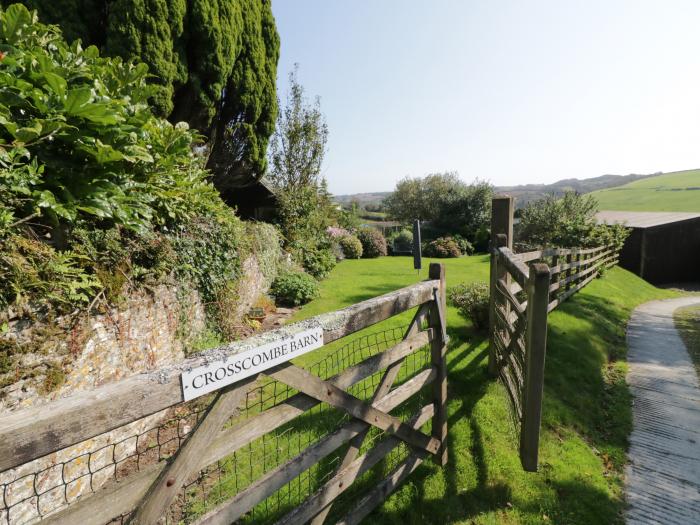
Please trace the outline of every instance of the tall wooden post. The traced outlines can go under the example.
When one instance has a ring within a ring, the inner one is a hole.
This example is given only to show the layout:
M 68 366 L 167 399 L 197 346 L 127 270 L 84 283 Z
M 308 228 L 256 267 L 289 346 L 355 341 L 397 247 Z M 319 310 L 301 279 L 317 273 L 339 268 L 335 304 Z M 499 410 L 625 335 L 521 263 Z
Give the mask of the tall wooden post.
M 447 414 L 447 379 L 446 356 L 447 345 L 446 336 L 446 295 L 445 266 L 440 263 L 431 263 L 429 269 L 429 279 L 440 280 L 440 285 L 435 296 L 435 303 L 430 312 L 430 325 L 435 335 L 431 347 L 432 363 L 438 375 L 433 384 L 434 413 L 432 425 L 432 436 L 441 442 L 441 447 L 435 457 L 435 462 L 441 466 L 446 466 L 448 457 L 447 442 L 448 431 Z
M 526 356 L 525 383 L 523 391 L 523 419 L 521 427 L 520 446 L 520 456 L 524 470 L 533 472 L 537 470 L 538 458 L 538 448 L 541 418 L 546 347 L 549 294 L 550 280 L 551 276 L 549 267 L 543 263 L 534 263 L 530 268 L 527 293 L 528 297 L 526 337 Z
M 514 200 L 511 196 L 497 196 L 492 199 L 491 233 L 490 252 L 490 289 L 489 322 L 489 350 L 488 369 L 490 374 L 495 376 L 497 372 L 495 337 L 495 329 L 496 321 L 495 317 L 496 299 L 495 289 L 497 280 L 502 278 L 509 283 L 509 277 L 506 269 L 498 264 L 498 258 L 495 250 L 500 247 L 506 247 L 512 250 L 513 238 L 513 222 Z M 497 240 L 500 235 L 505 235 L 505 241 L 502 246 L 498 246 Z
M 414 265 L 414 269 L 418 270 L 422 269 L 422 256 L 421 239 L 420 220 L 416 219 L 413 224 L 413 237 L 412 241 L 413 245 L 412 247 L 413 251 Z

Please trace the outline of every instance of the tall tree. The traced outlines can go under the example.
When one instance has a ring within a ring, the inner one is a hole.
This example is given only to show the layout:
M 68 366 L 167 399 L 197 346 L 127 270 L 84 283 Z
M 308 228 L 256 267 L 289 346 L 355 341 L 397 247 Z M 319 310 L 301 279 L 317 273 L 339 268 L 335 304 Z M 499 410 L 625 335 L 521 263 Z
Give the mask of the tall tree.
M 152 83 L 158 86 L 152 101 L 156 113 L 173 121 L 186 121 L 208 138 L 209 167 L 214 173 L 216 184 L 222 191 L 260 177 L 265 173 L 267 144 L 277 117 L 276 73 L 280 44 L 269 0 L 24 0 L 26 6 L 38 10 L 42 20 L 59 25 L 69 41 L 79 38 L 86 44 L 96 45 L 104 55 L 138 59 L 148 64 Z M 7 6 L 17 0 L 0 0 L 1 5 Z
M 325 154 L 328 132 L 327 124 L 320 108 L 320 98 L 316 98 L 314 104 L 309 103 L 305 95 L 303 86 L 298 82 L 298 64 L 289 75 L 289 90 L 285 106 L 278 118 L 277 125 L 270 144 L 270 166 L 269 179 L 279 189 L 289 191 L 297 188 L 309 186 L 319 187 L 321 181 L 321 168 Z

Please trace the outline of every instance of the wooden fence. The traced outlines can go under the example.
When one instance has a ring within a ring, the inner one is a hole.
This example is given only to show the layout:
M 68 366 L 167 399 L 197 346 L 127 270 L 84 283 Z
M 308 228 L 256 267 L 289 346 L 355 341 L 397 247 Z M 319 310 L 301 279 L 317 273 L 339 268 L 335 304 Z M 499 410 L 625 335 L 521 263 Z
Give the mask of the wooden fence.
M 165 521 L 208 524 L 244 521 L 323 524 L 329 514 L 340 523 L 358 523 L 429 456 L 442 466 L 447 462 L 445 281 L 444 266 L 431 263 L 428 280 L 400 290 L 190 358 L 179 365 L 140 375 L 47 404 L 0 417 L 0 486 L 1 517 L 11 524 L 20 505 L 38 507 L 36 518 L 43 522 L 81 525 L 120 522 L 148 524 Z M 325 356 L 321 366 L 299 367 L 288 361 L 185 404 L 181 374 L 278 339 L 287 339 L 311 327 L 321 327 L 326 345 L 367 327 L 417 307 L 415 315 L 401 336 L 363 336 Z M 165 409 L 171 419 L 148 439 L 157 440 L 158 453 L 150 463 L 140 456 L 136 438 L 137 461 L 115 465 L 121 443 L 111 444 L 86 458 L 91 486 L 99 466 L 94 458 L 106 456 L 107 472 L 114 479 L 72 502 L 67 495 L 61 509 L 42 508 L 42 495 L 67 489 L 73 481 L 67 474 L 68 459 L 50 468 L 60 468 L 56 486 L 38 490 L 38 480 L 47 470 L 27 474 L 22 467 L 40 458 L 61 451 Z M 32 497 L 10 506 L 16 499 L 9 488 L 19 485 L 35 489 Z M 209 496 L 209 503 L 182 501 L 189 494 Z M 332 506 L 346 490 L 353 493 L 339 509 Z M 188 431 L 180 415 L 185 408 L 188 415 L 194 414 Z M 212 468 L 219 476 L 197 485 Z M 9 472 L 17 472 L 18 479 L 1 478 Z M 163 456 L 161 449 L 172 442 L 171 450 Z
M 523 468 L 528 471 L 537 471 L 544 374 L 548 313 L 596 278 L 603 270 L 617 263 L 619 252 L 612 246 L 565 249 L 553 248 L 517 254 L 512 251 L 514 200 L 510 197 L 496 197 L 492 203 L 492 239 L 490 275 L 489 342 L 489 371 L 500 378 L 507 391 L 520 436 L 520 455 Z

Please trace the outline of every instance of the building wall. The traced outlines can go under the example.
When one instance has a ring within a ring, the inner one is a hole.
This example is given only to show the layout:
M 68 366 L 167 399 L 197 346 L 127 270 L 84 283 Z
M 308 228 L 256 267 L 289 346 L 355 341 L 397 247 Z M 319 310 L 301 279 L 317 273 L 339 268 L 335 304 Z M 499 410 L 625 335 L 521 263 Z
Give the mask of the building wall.
M 650 282 L 657 284 L 694 281 L 700 281 L 700 219 L 692 219 L 685 221 L 668 224 L 646 229 L 645 233 L 642 262 L 641 276 Z

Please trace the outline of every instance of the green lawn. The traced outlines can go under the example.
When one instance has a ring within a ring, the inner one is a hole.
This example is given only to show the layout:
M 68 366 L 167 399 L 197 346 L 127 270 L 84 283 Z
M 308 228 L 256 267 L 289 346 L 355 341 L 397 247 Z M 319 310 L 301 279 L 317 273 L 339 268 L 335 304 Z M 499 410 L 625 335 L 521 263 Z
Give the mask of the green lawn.
M 675 172 L 639 180 L 622 186 L 601 190 L 591 193 L 599 202 L 601 210 L 657 211 L 673 211 L 700 212 L 700 170 L 690 170 L 686 171 Z
M 520 467 L 515 436 L 503 387 L 488 377 L 486 370 L 487 344 L 483 334 L 476 334 L 451 306 L 447 316 L 451 341 L 449 349 L 449 386 L 450 462 L 444 470 L 429 463 L 424 464 L 389 500 L 368 519 L 369 523 L 395 524 L 450 523 L 549 523 L 566 524 L 621 523 L 622 499 L 622 472 L 631 424 L 629 393 L 625 383 L 625 325 L 632 309 L 644 301 L 673 296 L 675 292 L 658 290 L 625 270 L 614 268 L 550 315 L 540 472 L 526 474 Z M 426 278 L 426 269 L 418 277 L 409 257 L 341 262 L 321 287 L 321 296 L 298 312 L 296 320 L 327 312 Z M 461 282 L 487 279 L 488 257 L 476 256 L 445 261 L 448 287 Z M 406 324 L 411 314 L 405 314 L 364 331 L 368 332 Z
M 700 306 L 691 306 L 677 309 L 674 314 L 675 325 L 679 332 L 694 363 L 698 374 L 700 377 Z

